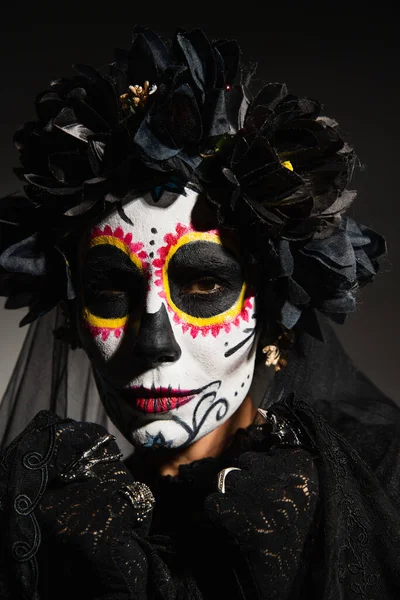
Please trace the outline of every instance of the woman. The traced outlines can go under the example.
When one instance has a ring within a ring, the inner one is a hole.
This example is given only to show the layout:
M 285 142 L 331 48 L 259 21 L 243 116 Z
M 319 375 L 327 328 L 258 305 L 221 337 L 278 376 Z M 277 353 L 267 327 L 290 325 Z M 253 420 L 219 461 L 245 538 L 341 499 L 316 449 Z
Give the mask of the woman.
M 13 381 L 3 404 L 1 503 L 2 553 L 0 589 L 4 598 L 230 598 L 396 598 L 400 589 L 399 549 L 398 408 L 355 369 L 336 339 L 326 317 L 341 322 L 355 307 L 355 290 L 374 278 L 385 243 L 378 234 L 343 215 L 356 194 L 346 189 L 354 161 L 353 151 L 341 138 L 334 120 L 321 116 L 318 102 L 290 95 L 283 84 L 270 84 L 251 95 L 251 72 L 240 66 L 238 44 L 225 41 L 210 43 L 201 31 L 178 32 L 168 48 L 153 32 L 136 27 L 130 51 L 117 51 L 116 61 L 103 72 L 79 64 L 72 79 L 57 81 L 37 99 L 38 121 L 26 124 L 16 135 L 28 199 L 12 196 L 2 200 L 2 291 L 10 306 L 29 306 L 24 323 L 36 321 Z M 89 383 L 78 379 L 79 397 L 73 397 L 65 376 L 73 372 L 67 346 L 81 346 L 89 359 L 101 400 L 115 427 L 136 449 L 125 462 L 102 417 L 86 419 L 92 399 Z M 21 396 L 21 369 L 25 382 L 36 381 L 34 403 Z M 52 353 L 51 377 L 41 378 L 46 352 Z M 79 405 L 81 419 L 74 420 L 67 398 Z M 39 403 L 52 411 L 41 411 L 20 433 Z M 55 318 L 57 325 L 53 349 L 48 340 Z

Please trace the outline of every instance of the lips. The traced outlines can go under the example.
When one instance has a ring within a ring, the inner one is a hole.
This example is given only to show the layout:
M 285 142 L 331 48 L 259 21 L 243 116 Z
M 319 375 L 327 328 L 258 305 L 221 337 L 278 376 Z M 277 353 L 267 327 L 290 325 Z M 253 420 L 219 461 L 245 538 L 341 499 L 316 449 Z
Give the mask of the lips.
M 158 387 L 146 388 L 140 386 L 129 388 L 129 396 L 134 402 L 136 409 L 147 413 L 164 413 L 184 405 L 194 398 L 196 392 L 192 390 L 178 390 L 171 387 L 166 388 Z

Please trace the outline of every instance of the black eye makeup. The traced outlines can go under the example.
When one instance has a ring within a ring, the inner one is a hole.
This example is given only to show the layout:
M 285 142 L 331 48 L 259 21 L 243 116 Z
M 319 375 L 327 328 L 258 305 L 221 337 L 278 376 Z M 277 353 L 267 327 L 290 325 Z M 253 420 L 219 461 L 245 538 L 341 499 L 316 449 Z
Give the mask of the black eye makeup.
M 85 307 L 95 316 L 107 319 L 114 319 L 124 317 L 143 304 L 146 284 L 144 275 L 125 252 L 117 247 L 110 244 L 101 244 L 91 248 L 88 252 L 81 277 L 83 298 Z
M 170 299 L 178 310 L 193 318 L 208 319 L 221 315 L 232 308 L 238 301 L 244 287 L 244 277 L 241 265 L 225 246 L 218 243 L 201 239 L 188 242 L 178 247 L 169 260 L 166 273 Z M 107 243 L 96 245 L 90 248 L 87 254 L 81 276 L 83 301 L 87 313 L 95 318 L 112 320 L 125 318 L 129 315 L 135 315 L 139 318 L 145 302 L 145 297 L 148 283 L 146 275 L 124 250 L 115 245 Z
M 171 299 L 174 304 L 183 312 L 197 318 L 209 318 L 222 313 L 232 307 L 239 298 L 244 282 L 243 272 L 241 266 L 225 247 L 220 244 L 202 240 L 187 243 L 178 248 L 169 261 L 167 273 Z

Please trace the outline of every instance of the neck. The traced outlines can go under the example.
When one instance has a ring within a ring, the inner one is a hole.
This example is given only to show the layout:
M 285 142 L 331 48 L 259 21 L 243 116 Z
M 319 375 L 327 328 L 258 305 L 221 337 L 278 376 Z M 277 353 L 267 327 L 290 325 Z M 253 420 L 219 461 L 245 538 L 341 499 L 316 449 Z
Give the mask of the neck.
M 245 428 L 252 424 L 256 414 L 257 410 L 252 401 L 250 396 L 247 396 L 235 413 L 225 422 L 205 436 L 184 448 L 178 448 L 172 452 L 169 449 L 168 453 L 159 452 L 157 463 L 152 465 L 160 475 L 169 475 L 174 476 L 178 474 L 180 465 L 187 464 L 200 459 L 208 457 L 215 457 L 222 453 L 230 444 L 236 431 L 241 428 Z

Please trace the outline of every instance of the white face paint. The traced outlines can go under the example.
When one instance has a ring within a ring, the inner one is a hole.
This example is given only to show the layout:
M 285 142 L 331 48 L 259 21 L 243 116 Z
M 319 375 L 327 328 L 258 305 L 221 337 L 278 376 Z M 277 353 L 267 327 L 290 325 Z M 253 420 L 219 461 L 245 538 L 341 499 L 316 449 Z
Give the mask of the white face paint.
M 79 326 L 82 342 L 92 361 L 103 401 L 110 417 L 119 430 L 136 446 L 181 448 L 204 436 L 227 420 L 236 411 L 247 395 L 253 376 L 256 349 L 255 334 L 255 300 L 253 292 L 246 286 L 242 269 L 237 259 L 233 242 L 208 225 L 198 226 L 193 209 L 200 196 L 188 188 L 186 196 L 165 192 L 160 201 L 153 201 L 151 194 L 132 200 L 123 206 L 123 212 L 116 210 L 92 228 L 85 242 L 81 268 L 82 289 Z

